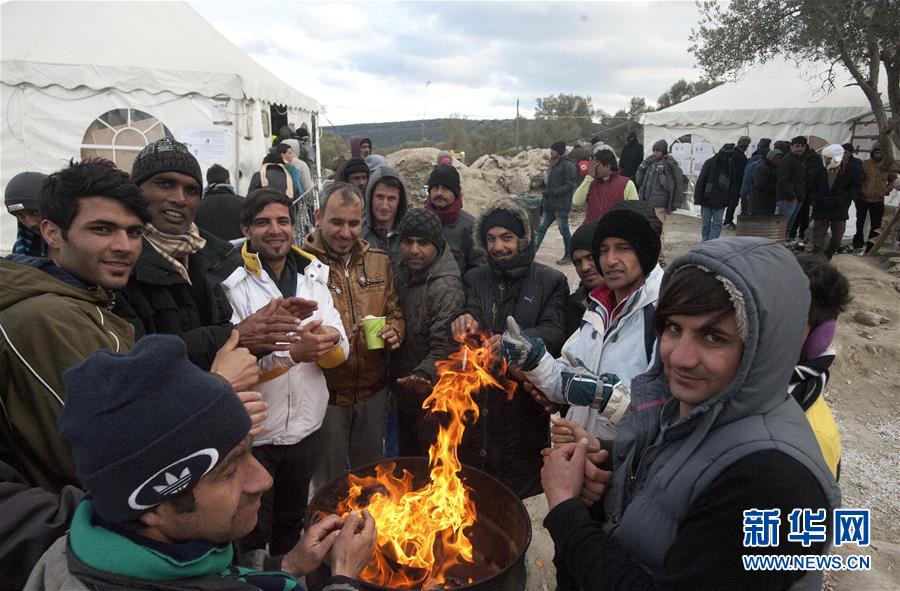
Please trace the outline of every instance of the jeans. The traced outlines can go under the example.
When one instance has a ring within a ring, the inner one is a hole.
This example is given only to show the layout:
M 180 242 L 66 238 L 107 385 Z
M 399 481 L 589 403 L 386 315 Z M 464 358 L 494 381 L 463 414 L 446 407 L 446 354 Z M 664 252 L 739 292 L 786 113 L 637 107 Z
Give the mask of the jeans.
M 796 200 L 780 200 L 776 202 L 775 215 L 788 218 L 788 221 L 786 225 L 786 232 L 785 239 L 789 238 L 791 228 L 798 212 L 798 204 Z
M 329 404 L 320 431 L 320 443 L 318 451 L 318 463 L 313 479 L 313 488 L 317 490 L 347 470 L 348 462 L 351 468 L 376 462 L 384 459 L 384 436 L 387 389 L 383 389 L 372 397 L 354 404 L 344 405 Z
M 814 220 L 812 233 L 813 235 L 813 252 L 819 254 L 824 254 L 826 258 L 831 259 L 833 254 L 840 248 L 844 232 L 846 228 L 846 220 Z M 826 246 L 826 236 L 830 227 L 831 236 Z
M 291 550 L 299 540 L 307 508 L 308 496 L 311 479 L 316 466 L 317 452 L 320 445 L 319 432 L 315 432 L 297 443 L 289 445 L 263 445 L 252 448 L 252 454 L 273 477 L 273 487 L 262 495 L 257 524 L 251 533 L 242 539 L 241 546 L 244 551 L 264 548 L 268 542 L 271 554 L 284 554 Z
M 885 207 L 883 202 L 868 202 L 861 200 L 856 200 L 856 232 L 853 238 L 853 247 L 856 249 L 866 247 L 867 252 L 871 247 L 865 243 L 872 240 L 881 226 Z M 870 230 L 867 238 L 863 237 L 865 225 L 867 215 L 870 216 Z
M 535 253 L 539 248 L 547 231 L 556 219 L 564 244 L 564 258 L 568 258 L 571 255 L 570 246 L 571 235 L 568 223 L 569 210 L 559 210 L 544 208 L 541 221 L 534 234 L 535 244 Z
M 715 209 L 701 205 L 701 214 L 702 226 L 701 233 L 702 241 L 715 239 L 720 236 L 723 225 L 723 218 L 726 208 L 719 208 Z

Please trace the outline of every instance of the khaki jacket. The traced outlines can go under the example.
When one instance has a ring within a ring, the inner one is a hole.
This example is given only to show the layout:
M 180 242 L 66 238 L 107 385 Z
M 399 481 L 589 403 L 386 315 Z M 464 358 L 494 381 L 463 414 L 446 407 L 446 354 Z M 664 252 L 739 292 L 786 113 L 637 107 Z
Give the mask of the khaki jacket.
M 390 261 L 386 252 L 370 248 L 366 241 L 359 240 L 346 264 L 326 247 L 321 234 L 321 230 L 317 229 L 305 239 L 303 249 L 329 266 L 328 288 L 342 320 L 347 335 L 351 335 L 354 326 L 365 316 L 386 316 L 386 326 L 392 326 L 403 340 L 405 327 L 404 319 L 395 285 Z M 364 337 L 360 335 L 354 341 L 348 360 L 338 367 L 324 370 L 329 393 L 329 404 L 347 405 L 366 400 L 386 387 L 388 350 L 367 350 Z
M 881 170 L 879 163 L 872 160 L 865 160 L 863 163 L 863 172 L 864 176 L 861 191 L 861 197 L 863 201 L 870 202 L 883 202 L 885 198 L 891 191 L 891 184 L 898 174 L 892 172 L 888 172 Z

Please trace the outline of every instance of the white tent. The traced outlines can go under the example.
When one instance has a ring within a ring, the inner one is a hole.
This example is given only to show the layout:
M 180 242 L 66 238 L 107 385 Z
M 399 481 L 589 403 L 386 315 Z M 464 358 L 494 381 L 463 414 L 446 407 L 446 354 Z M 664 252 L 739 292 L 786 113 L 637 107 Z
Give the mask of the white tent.
M 749 69 L 735 81 L 726 83 L 702 94 L 663 110 L 642 115 L 645 151 L 649 154 L 653 142 L 663 138 L 671 144 L 685 134 L 693 134 L 692 142 L 704 141 L 717 150 L 725 143 L 734 142 L 741 135 L 748 135 L 754 140 L 765 136 L 773 140 L 786 139 L 799 135 L 821 138 L 816 147 L 829 143 L 844 143 L 851 139 L 853 122 L 871 115 L 872 110 L 862 90 L 853 83 L 849 73 L 839 66 L 835 67 L 836 79 L 835 88 L 830 92 L 822 91 L 822 73 L 828 65 L 816 64 L 798 66 L 788 60 L 776 59 Z
M 2 103 L 0 185 L 4 189 L 10 178 L 25 169 L 48 173 L 61 168 L 71 158 L 101 156 L 115 160 L 127 172 L 141 147 L 167 134 L 189 145 L 204 169 L 215 162 L 229 169 L 235 182 L 245 189 L 271 142 L 270 110 L 273 106 L 297 127 L 317 132 L 320 103 L 289 86 L 250 58 L 202 18 L 193 8 L 183 2 L 8 2 L 1 6 L 2 43 L 0 71 L 0 99 Z M 9 251 L 15 238 L 15 220 L 4 211 L 0 215 L 0 250 Z

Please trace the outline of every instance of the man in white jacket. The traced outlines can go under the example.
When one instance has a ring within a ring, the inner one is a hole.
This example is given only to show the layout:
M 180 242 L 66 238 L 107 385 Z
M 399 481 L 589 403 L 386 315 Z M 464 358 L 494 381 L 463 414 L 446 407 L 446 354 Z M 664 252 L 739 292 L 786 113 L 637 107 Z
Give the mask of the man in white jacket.
M 261 376 L 256 388 L 268 405 L 268 414 L 263 431 L 253 442 L 253 453 L 274 478 L 274 486 L 263 495 L 258 524 L 254 530 L 242 543 L 242 551 L 263 548 L 268 542 L 270 554 L 279 554 L 292 548 L 299 538 L 306 508 L 310 480 L 316 464 L 316 434 L 322 423 L 328 403 L 328 392 L 322 370 L 340 365 L 347 359 L 349 347 L 342 321 L 327 287 L 328 267 L 311 255 L 293 245 L 294 215 L 289 199 L 281 192 L 270 189 L 259 189 L 247 197 L 241 211 L 241 227 L 246 240 L 242 246 L 243 265 L 234 271 L 222 284 L 234 311 L 234 319 L 238 321 L 282 298 L 291 306 L 314 310 L 311 316 L 299 323 L 289 351 L 276 352 L 259 359 Z
M 588 306 L 579 328 L 563 345 L 561 358 L 555 359 L 545 351 L 541 343 L 519 332 L 514 322 L 503 335 L 501 351 L 513 367 L 522 371 L 531 385 L 526 386 L 541 403 L 543 397 L 557 403 L 572 405 L 563 421 L 554 421 L 553 436 L 555 443 L 561 434 L 575 436 L 575 431 L 581 429 L 603 441 L 612 441 L 617 433 L 616 425 L 627 409 L 630 399 L 628 388 L 632 379 L 647 370 L 652 356 L 654 336 L 652 322 L 663 272 L 657 263 L 661 247 L 660 236 L 661 224 L 650 207 L 639 202 L 629 201 L 615 205 L 597 224 L 591 250 L 597 267 L 606 282 L 590 292 Z

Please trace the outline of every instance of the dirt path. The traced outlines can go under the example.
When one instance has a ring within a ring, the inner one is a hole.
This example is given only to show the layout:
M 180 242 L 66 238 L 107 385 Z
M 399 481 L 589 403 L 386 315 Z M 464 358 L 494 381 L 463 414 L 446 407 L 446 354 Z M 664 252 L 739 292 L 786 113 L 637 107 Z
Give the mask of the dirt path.
M 853 301 L 839 321 L 834 347 L 837 354 L 826 395 L 841 432 L 843 451 L 840 485 L 844 508 L 872 508 L 872 543 L 869 549 L 834 550 L 843 554 L 868 554 L 872 556 L 872 571 L 827 573 L 825 588 L 852 591 L 894 590 L 900 588 L 900 387 L 900 280 L 885 271 L 887 256 L 874 259 L 839 254 L 833 260 L 850 281 Z M 543 496 L 529 499 L 526 503 L 533 518 L 534 538 L 527 558 L 529 570 L 528 591 L 542 591 L 555 589 L 555 574 L 552 563 L 553 545 L 541 523 L 547 509 Z M 700 241 L 699 219 L 680 215 L 670 217 L 664 251 L 671 261 Z M 576 277 L 572 265 L 558 267 L 554 263 L 563 253 L 562 240 L 555 225 L 548 231 L 536 260 L 566 273 L 572 286 Z M 877 327 L 863 326 L 852 318 L 858 311 L 872 311 L 886 317 L 890 321 Z M 576 228 L 582 220 L 581 214 L 572 214 L 571 227 Z

